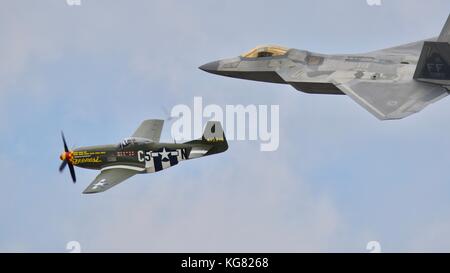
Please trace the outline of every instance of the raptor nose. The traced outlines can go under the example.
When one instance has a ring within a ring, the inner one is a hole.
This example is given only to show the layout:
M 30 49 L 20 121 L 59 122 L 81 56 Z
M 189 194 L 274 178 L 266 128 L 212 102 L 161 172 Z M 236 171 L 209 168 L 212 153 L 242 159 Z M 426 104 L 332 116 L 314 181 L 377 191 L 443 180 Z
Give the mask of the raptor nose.
M 219 66 L 219 61 L 214 61 L 205 64 L 199 67 L 199 69 L 200 69 L 207 72 L 216 72 L 218 70 Z

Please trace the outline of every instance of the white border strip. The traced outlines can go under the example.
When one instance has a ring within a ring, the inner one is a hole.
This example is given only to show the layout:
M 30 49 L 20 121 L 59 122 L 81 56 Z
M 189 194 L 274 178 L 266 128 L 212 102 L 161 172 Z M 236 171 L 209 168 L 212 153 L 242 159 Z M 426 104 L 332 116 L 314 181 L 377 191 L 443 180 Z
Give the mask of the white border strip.
M 102 171 L 112 169 L 125 169 L 137 171 L 143 171 L 146 169 L 144 168 L 136 167 L 132 166 L 122 165 L 116 165 L 112 166 L 109 166 L 101 169 L 100 171 Z

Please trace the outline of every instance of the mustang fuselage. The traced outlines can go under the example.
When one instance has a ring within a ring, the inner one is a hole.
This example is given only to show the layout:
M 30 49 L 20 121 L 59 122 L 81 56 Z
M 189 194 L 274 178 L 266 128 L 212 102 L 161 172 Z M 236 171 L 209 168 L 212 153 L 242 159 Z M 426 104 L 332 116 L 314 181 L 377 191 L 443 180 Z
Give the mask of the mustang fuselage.
M 211 145 L 190 142 L 181 144 L 171 143 L 141 143 L 137 142 L 124 144 L 94 146 L 78 148 L 68 153 L 62 153 L 61 159 L 67 158 L 73 165 L 78 167 L 97 170 L 104 170 L 110 168 L 115 168 L 122 166 L 144 173 L 150 173 L 159 171 L 175 165 L 182 161 L 196 158 L 221 152 L 223 152 L 227 147 L 216 146 L 212 145 L 219 140 L 210 140 Z

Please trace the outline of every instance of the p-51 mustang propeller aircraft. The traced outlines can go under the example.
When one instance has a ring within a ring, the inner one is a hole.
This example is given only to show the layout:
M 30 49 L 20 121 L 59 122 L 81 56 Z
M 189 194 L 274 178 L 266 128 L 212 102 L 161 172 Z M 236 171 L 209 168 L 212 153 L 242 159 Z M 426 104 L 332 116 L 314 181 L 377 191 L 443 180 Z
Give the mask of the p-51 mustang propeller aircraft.
M 266 46 L 258 47 L 238 57 L 211 62 L 199 67 L 204 71 L 219 75 L 250 80 L 286 84 L 290 84 L 296 89 L 306 93 L 347 95 L 379 119 L 383 120 L 403 118 L 421 110 L 429 104 L 447 96 L 450 88 L 450 15 L 439 37 L 363 54 L 339 55 L 330 55 L 315 53 L 303 50 L 292 49 L 276 46 Z
M 78 148 L 72 151 L 69 150 L 63 132 L 62 137 L 64 147 L 64 151 L 59 158 L 63 161 L 59 167 L 60 173 L 68 165 L 73 182 L 76 182 L 74 166 L 102 171 L 86 189 L 82 193 L 96 193 L 105 191 L 136 174 L 157 172 L 176 165 L 181 161 L 197 158 L 223 152 L 229 148 L 222 128 L 220 122 L 209 121 L 206 125 L 202 138 L 195 140 L 179 144 L 175 143 L 159 143 L 164 120 L 145 120 L 131 137 L 125 139 L 118 144 L 84 147 Z

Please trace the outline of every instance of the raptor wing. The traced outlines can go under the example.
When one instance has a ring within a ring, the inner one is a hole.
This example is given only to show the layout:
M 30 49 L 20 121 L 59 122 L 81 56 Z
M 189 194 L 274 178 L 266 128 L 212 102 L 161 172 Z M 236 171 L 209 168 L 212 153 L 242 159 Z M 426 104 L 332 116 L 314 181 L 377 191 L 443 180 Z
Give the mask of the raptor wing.
M 440 86 L 424 83 L 420 83 L 412 80 L 405 82 L 380 82 L 367 80 L 359 80 L 355 79 L 347 82 L 335 82 L 335 86 L 371 113 L 381 120 L 400 119 L 420 111 L 428 105 L 447 96 L 448 93 L 446 89 Z

